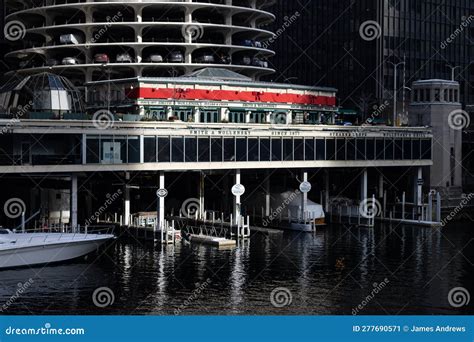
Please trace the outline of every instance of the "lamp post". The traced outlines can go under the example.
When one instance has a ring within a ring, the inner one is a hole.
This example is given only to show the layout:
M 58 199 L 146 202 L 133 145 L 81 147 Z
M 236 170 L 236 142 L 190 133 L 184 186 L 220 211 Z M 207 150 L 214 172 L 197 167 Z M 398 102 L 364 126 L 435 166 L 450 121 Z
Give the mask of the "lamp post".
M 451 69 L 451 76 L 452 74 L 451 79 L 453 81 L 455 81 L 455 70 L 459 68 L 461 68 L 461 66 L 453 66 L 449 64 L 446 65 L 446 66 Z
M 394 93 L 393 116 L 393 124 L 394 128 L 396 126 L 397 112 L 397 84 L 398 70 L 397 70 L 400 65 L 405 65 L 405 62 L 401 62 L 396 64 L 392 62 L 387 62 L 390 64 L 394 66 Z

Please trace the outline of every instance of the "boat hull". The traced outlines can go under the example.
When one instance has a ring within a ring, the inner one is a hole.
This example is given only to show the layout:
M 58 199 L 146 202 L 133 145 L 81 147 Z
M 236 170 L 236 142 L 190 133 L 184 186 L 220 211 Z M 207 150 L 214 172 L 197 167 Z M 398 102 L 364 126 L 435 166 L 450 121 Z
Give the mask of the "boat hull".
M 86 255 L 96 250 L 107 241 L 111 239 L 110 237 L 104 237 L 103 239 L 99 239 L 82 241 L 76 241 L 64 243 L 38 245 L 30 246 L 18 246 L 18 248 L 3 250 L 0 249 L 0 269 L 21 267 L 39 265 L 62 262 L 72 260 Z

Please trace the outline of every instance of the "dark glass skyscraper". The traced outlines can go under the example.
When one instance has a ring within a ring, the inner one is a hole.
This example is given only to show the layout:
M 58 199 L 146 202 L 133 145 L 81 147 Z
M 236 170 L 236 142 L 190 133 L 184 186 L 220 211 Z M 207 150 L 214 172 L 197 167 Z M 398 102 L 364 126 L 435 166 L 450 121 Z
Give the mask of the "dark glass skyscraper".
M 436 0 L 309 0 L 282 1 L 276 3 L 272 11 L 278 16 L 273 32 L 279 32 L 271 47 L 278 53 L 273 62 L 278 73 L 272 77 L 276 81 L 292 80 L 303 84 L 332 86 L 339 89 L 340 104 L 344 107 L 357 108 L 366 112 L 370 106 L 388 101 L 391 107 L 394 91 L 394 64 L 406 61 L 406 69 L 398 65 L 398 101 L 408 100 L 410 95 L 404 84 L 408 87 L 414 80 L 434 78 L 451 79 L 452 71 L 448 64 L 455 68 L 455 79 L 461 82 L 462 100 L 466 105 L 474 103 L 474 66 L 469 64 L 474 61 L 474 0 L 456 0 L 452 1 Z M 288 20 L 295 15 L 298 20 Z

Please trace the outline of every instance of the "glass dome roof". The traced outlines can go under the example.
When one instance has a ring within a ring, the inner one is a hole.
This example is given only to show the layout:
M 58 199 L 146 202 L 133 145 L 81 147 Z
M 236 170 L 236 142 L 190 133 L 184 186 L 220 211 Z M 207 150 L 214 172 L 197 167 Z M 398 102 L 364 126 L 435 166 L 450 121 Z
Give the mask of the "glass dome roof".
M 40 113 L 50 113 L 57 117 L 65 113 L 84 113 L 84 108 L 80 91 L 65 77 L 49 73 L 41 73 L 20 78 L 13 77 L 6 81 L 0 89 L 0 110 L 5 113 L 15 114 Z

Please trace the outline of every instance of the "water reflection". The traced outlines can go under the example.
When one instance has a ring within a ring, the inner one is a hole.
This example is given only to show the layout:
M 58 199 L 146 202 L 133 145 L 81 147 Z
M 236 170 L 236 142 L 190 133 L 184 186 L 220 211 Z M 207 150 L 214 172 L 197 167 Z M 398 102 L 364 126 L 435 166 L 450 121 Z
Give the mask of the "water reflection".
M 375 284 L 389 278 L 389 284 L 359 314 L 441 314 L 474 313 L 473 304 L 459 309 L 450 307 L 446 296 L 453 287 L 464 286 L 474 296 L 473 267 L 474 260 L 473 231 L 469 225 L 457 225 L 441 231 L 429 228 L 384 226 L 373 229 L 337 226 L 324 228 L 313 234 L 288 233 L 277 235 L 254 235 L 249 241 L 240 241 L 234 250 L 223 250 L 197 245 L 163 246 L 159 244 L 122 240 L 115 243 L 101 257 L 83 262 L 40 268 L 0 271 L 0 303 L 6 303 L 16 291 L 18 284 L 32 278 L 35 283 L 6 310 L 7 314 L 69 314 L 173 314 L 177 308 L 182 308 L 181 314 L 349 314 L 371 292 Z M 92 294 L 95 288 L 107 286 L 115 293 L 115 304 L 103 309 L 95 307 L 92 301 Z M 292 291 L 293 303 L 285 308 L 275 308 L 270 301 L 270 292 L 277 287 L 284 287 Z

